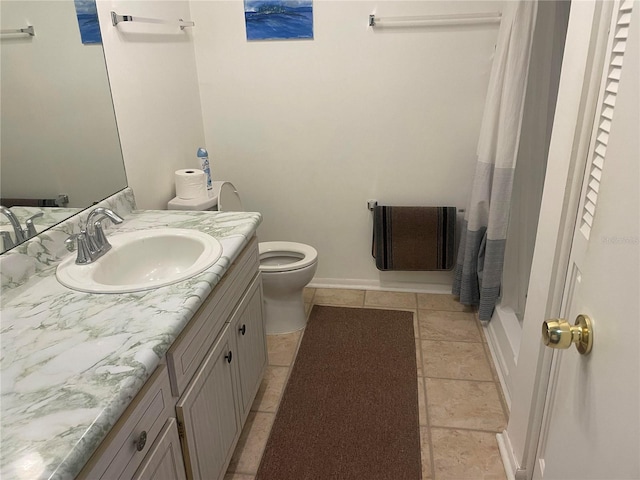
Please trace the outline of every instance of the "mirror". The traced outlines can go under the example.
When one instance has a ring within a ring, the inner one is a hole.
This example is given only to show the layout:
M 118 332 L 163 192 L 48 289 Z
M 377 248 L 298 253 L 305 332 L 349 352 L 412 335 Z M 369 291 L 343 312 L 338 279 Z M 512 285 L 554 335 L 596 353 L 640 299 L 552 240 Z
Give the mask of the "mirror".
M 0 203 L 12 212 L 26 231 L 26 219 L 36 215 L 32 222 L 37 233 L 126 187 L 126 178 L 103 51 L 101 43 L 82 43 L 75 0 L 48 1 L 1 0 L 0 5 L 1 32 L 0 39 L 0 96 L 2 104 L 0 137 Z M 0 213 L 0 251 L 5 251 L 17 239 L 6 215 Z M 34 34 L 11 32 L 32 25 Z M 90 0 L 76 0 L 79 12 Z

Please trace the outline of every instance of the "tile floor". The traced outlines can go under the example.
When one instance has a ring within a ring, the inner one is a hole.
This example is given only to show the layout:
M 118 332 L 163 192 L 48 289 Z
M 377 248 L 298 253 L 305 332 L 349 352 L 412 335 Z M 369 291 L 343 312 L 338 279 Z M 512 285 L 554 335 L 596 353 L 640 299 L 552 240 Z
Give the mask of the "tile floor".
M 313 304 L 373 308 L 388 308 L 413 311 L 416 345 L 422 463 L 422 478 L 435 480 L 454 479 L 506 479 L 495 436 L 505 428 L 508 414 L 488 348 L 475 314 L 457 303 L 451 295 L 421 294 L 401 292 L 330 289 L 305 289 L 305 302 L 308 313 Z M 228 469 L 225 480 L 254 480 L 280 400 L 296 355 L 302 332 L 267 337 L 269 365 Z

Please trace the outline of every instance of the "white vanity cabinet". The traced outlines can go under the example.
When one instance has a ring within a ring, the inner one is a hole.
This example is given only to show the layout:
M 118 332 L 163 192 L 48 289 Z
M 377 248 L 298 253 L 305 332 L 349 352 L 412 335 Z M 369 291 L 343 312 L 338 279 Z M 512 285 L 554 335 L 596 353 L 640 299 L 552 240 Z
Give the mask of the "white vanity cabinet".
M 267 363 L 261 284 L 260 276 L 256 275 L 212 348 L 177 404 L 176 409 L 183 441 L 183 451 L 188 477 L 197 480 L 215 480 L 223 477 L 259 386 Z
M 165 365 L 159 367 L 82 471 L 78 478 L 179 480 L 188 479 L 214 480 L 223 478 L 253 401 L 261 382 L 267 362 L 261 279 L 259 271 L 258 242 L 254 237 L 181 333 L 167 352 Z M 152 420 L 153 430 L 142 429 Z

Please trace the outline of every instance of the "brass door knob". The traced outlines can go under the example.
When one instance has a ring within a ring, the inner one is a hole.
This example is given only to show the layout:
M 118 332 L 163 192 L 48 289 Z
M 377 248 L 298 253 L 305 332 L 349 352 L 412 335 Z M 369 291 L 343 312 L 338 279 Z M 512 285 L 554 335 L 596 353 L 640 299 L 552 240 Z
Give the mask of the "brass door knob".
M 566 349 L 575 343 L 577 349 L 580 354 L 587 354 L 591 351 L 593 343 L 593 332 L 591 319 L 586 315 L 581 314 L 577 317 L 574 326 L 570 325 L 569 322 L 563 319 L 553 319 L 544 321 L 542 327 L 542 335 L 544 344 L 552 348 L 562 349 Z

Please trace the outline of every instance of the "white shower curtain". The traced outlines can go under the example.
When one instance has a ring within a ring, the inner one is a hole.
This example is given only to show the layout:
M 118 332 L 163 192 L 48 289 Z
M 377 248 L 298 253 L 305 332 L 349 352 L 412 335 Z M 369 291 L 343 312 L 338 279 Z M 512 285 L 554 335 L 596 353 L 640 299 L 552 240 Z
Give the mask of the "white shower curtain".
M 537 0 L 519 0 L 505 3 L 483 116 L 477 152 L 476 171 L 469 205 L 465 214 L 452 292 L 460 297 L 460 302 L 466 305 L 479 305 L 479 320 L 489 321 L 498 298 L 499 298 L 512 188 L 522 120 L 530 56 L 537 9 Z

